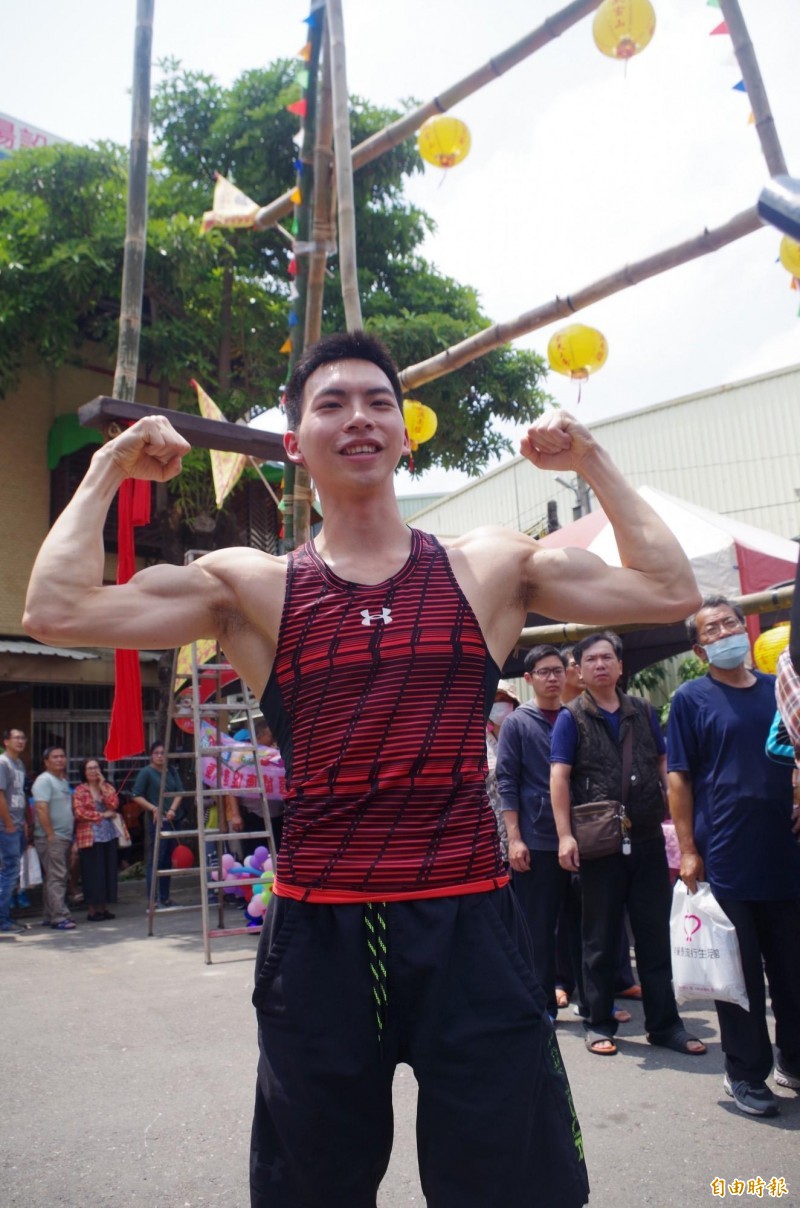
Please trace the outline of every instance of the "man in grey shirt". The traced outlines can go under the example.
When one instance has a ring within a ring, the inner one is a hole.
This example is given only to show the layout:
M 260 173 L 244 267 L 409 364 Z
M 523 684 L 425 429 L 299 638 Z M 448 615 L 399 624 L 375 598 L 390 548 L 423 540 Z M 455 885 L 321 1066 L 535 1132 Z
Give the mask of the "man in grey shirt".
M 18 728 L 10 728 L 3 731 L 4 752 L 0 757 L 0 859 L 2 863 L 0 870 L 0 934 L 24 933 L 28 928 L 10 918 L 11 904 L 20 868 L 20 861 L 25 845 L 26 800 L 24 786 L 26 768 L 20 757 L 27 741 L 24 731 Z
M 74 930 L 76 925 L 69 914 L 66 899 L 74 825 L 71 794 L 66 777 L 66 756 L 63 747 L 47 747 L 43 753 L 44 772 L 38 776 L 33 785 L 35 816 L 35 843 L 45 874 L 43 926 L 49 924 L 52 928 L 61 931 Z

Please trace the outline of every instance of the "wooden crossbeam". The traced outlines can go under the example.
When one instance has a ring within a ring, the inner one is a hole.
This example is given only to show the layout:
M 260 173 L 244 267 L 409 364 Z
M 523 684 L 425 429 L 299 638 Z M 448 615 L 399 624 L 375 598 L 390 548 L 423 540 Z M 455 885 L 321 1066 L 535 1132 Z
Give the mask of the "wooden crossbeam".
M 116 425 L 126 425 L 148 416 L 164 416 L 172 425 L 193 447 L 241 453 L 260 461 L 286 461 L 286 456 L 281 435 L 226 421 L 211 420 L 185 412 L 136 403 L 105 396 L 100 396 L 78 409 L 78 418 L 82 426 L 100 429 L 108 436 L 115 434 L 112 429 Z

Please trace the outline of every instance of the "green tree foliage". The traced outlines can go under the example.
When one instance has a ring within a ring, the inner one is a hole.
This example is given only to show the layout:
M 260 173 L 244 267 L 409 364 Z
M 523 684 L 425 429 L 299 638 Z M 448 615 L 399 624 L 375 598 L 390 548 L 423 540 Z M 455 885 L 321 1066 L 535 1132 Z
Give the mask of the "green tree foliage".
M 681 684 L 703 677 L 708 673 L 708 664 L 693 654 L 689 654 L 677 665 L 677 674 Z M 677 687 L 670 695 L 669 700 L 659 709 L 659 717 L 662 726 L 666 726 L 669 716 L 672 701 Z
M 257 202 L 266 203 L 294 184 L 297 120 L 285 107 L 299 95 L 295 62 L 280 61 L 265 69 L 246 72 L 226 90 L 211 77 L 168 62 L 153 99 L 154 156 L 149 193 L 149 217 L 140 359 L 142 375 L 161 383 L 165 402 L 168 387 L 182 391 L 182 405 L 195 406 L 187 379 L 196 377 L 230 418 L 276 404 L 287 363 L 279 351 L 287 332 L 289 308 L 288 243 L 277 230 L 200 233 L 200 216 L 211 204 L 215 171 L 220 171 Z M 126 153 L 107 144 L 95 149 L 60 145 L 18 153 L 0 164 L 0 391 L 5 392 L 17 379 L 25 357 L 54 368 L 94 347 L 114 363 L 125 221 Z M 421 164 L 412 139 L 365 167 L 355 175 L 359 277 L 365 325 L 385 340 L 401 366 L 419 362 L 488 325 L 474 290 L 438 273 L 421 255 L 422 240 L 435 229 L 431 218 L 405 199 L 404 182 Z M 415 396 L 438 411 L 438 436 L 414 454 L 417 473 L 434 463 L 475 473 L 511 446 L 493 426 L 495 417 L 525 423 L 541 412 L 543 364 L 536 355 L 505 347 L 415 392 Z M 350 109 L 354 145 L 399 115 L 355 98 Z M 326 285 L 324 331 L 344 326 L 336 257 L 328 262 L 334 278 Z

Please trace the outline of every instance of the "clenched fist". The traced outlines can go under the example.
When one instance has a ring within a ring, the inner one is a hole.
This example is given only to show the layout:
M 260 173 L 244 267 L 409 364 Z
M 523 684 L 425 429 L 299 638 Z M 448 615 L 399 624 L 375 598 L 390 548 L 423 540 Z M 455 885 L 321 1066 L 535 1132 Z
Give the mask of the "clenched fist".
M 103 451 L 126 477 L 159 482 L 165 482 L 180 474 L 183 457 L 192 447 L 172 426 L 167 419 L 161 416 L 148 416 L 138 421 L 117 436 L 104 447 Z
M 546 470 L 578 470 L 584 459 L 599 448 L 588 429 L 567 412 L 560 410 L 551 410 L 537 420 L 529 429 L 520 446 L 520 453 L 538 468 Z

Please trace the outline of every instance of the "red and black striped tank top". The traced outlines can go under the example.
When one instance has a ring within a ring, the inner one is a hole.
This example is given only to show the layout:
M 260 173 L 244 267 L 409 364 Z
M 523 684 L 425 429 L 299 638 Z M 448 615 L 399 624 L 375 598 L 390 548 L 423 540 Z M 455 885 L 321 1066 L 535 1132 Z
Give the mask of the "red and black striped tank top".
M 485 724 L 499 675 L 472 610 L 454 576 L 445 550 L 433 536 L 411 529 L 412 545 L 408 560 L 396 575 L 374 586 L 341 580 L 320 558 L 311 542 L 289 556 L 286 593 L 274 666 L 262 702 L 262 710 L 275 735 L 287 769 L 288 792 L 275 892 L 288 896 L 331 902 L 407 898 L 479 891 L 505 883 L 494 816 L 485 792 L 486 760 Z

